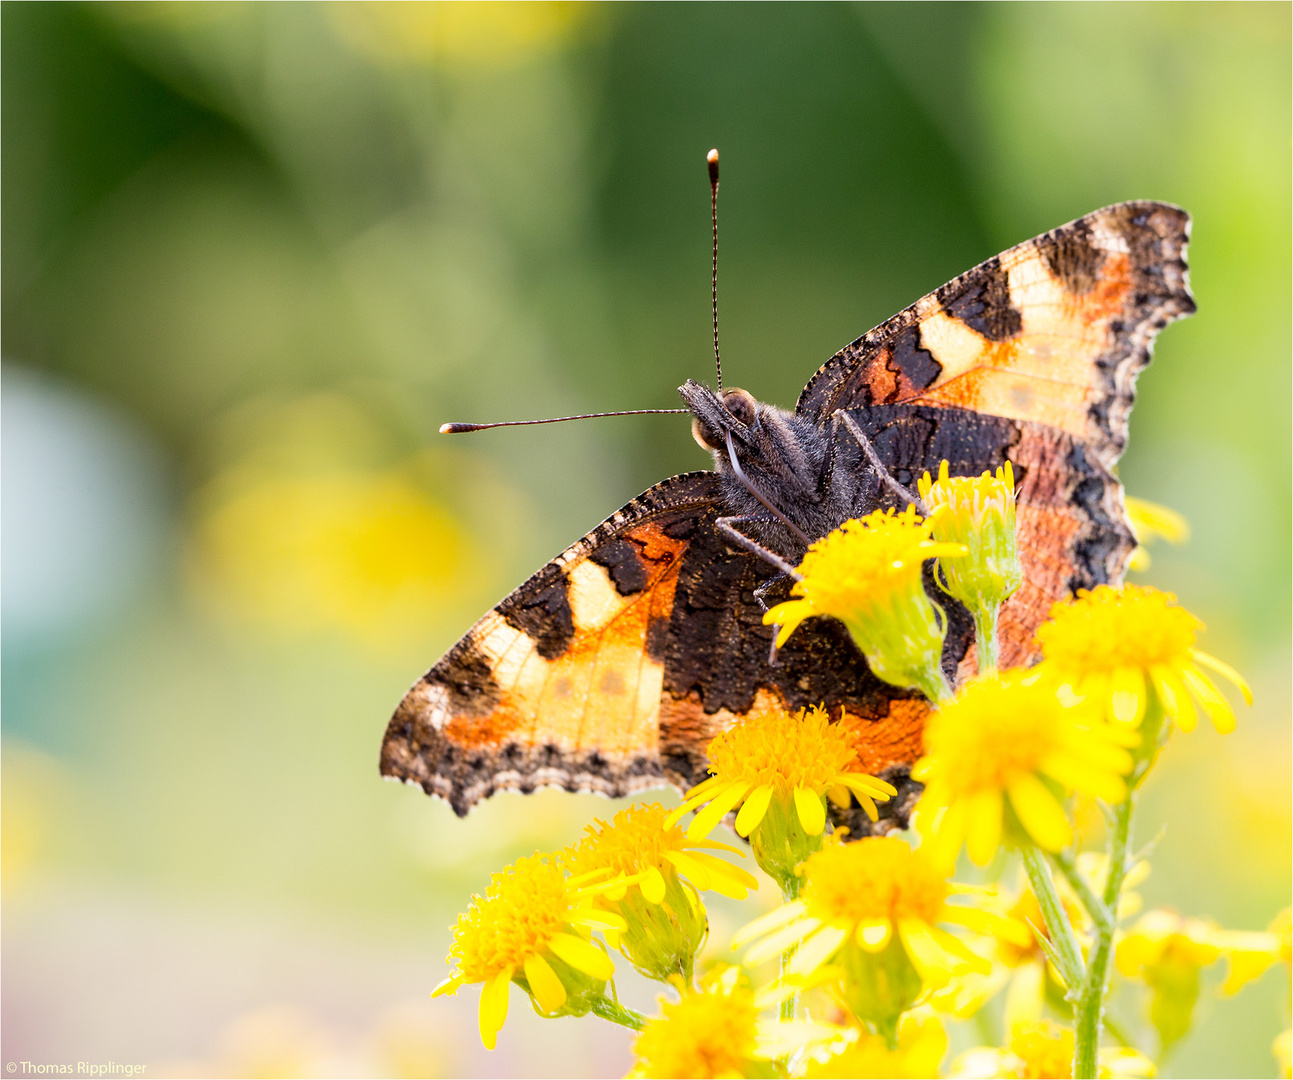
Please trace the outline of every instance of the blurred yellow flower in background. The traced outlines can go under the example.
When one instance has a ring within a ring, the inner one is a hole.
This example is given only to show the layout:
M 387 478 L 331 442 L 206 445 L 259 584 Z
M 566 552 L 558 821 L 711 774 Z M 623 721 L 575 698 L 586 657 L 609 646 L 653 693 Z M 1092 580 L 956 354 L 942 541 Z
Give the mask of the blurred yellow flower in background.
M 759 1019 L 752 992 L 739 967 L 724 967 L 704 978 L 699 989 L 683 989 L 679 1002 L 673 1003 L 661 998 L 662 1015 L 649 1019 L 634 1043 L 635 1064 L 628 1076 L 644 1078 L 711 1078 L 771 1074 L 769 1060 L 759 1046 Z
M 809 1080 L 847 1080 L 853 1078 L 893 1078 L 897 1080 L 920 1080 L 938 1075 L 939 1066 L 947 1051 L 948 1037 L 939 1018 L 929 1008 L 919 1007 L 905 1013 L 898 1025 L 896 1045 L 891 1048 L 884 1036 L 864 1032 L 837 1053 L 829 1057 L 815 1056 L 809 1059 L 803 1074 Z
M 328 5 L 341 38 L 360 51 L 380 61 L 410 63 L 445 62 L 475 67 L 508 65 L 561 45 L 588 16 L 592 5 L 571 0 L 413 0 L 409 2 L 374 0 L 370 2 Z
M 1047 1020 L 1017 1024 L 1010 1034 L 1005 1048 L 977 1047 L 960 1054 L 952 1063 L 948 1076 L 954 1080 L 988 1080 L 992 1078 L 1009 1078 L 1013 1080 L 1069 1080 L 1073 1075 L 1074 1035 L 1073 1030 Z M 1110 1080 L 1150 1077 L 1155 1076 L 1155 1067 L 1151 1060 L 1132 1048 L 1100 1048 L 1098 1056 L 1098 1076 Z
M 1190 525 L 1184 516 L 1166 506 L 1133 496 L 1125 496 L 1125 504 L 1138 544 L 1133 551 L 1128 563 L 1128 570 L 1138 572 L 1146 570 L 1152 565 L 1148 546 L 1160 537 L 1173 545 L 1185 544 L 1190 538 Z
M 320 394 L 239 419 L 244 445 L 195 496 L 188 576 L 204 605 L 224 617 L 290 635 L 337 631 L 375 649 L 420 642 L 452 606 L 478 591 L 485 571 L 482 559 L 464 524 L 428 490 L 428 469 L 415 459 L 394 460 L 375 419 L 342 395 Z

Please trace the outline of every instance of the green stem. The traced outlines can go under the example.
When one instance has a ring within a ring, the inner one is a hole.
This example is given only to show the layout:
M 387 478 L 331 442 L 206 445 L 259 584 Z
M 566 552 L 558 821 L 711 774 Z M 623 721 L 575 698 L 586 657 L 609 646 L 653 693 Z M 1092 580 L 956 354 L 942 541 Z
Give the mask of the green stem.
M 983 674 L 996 668 L 998 664 L 998 649 L 997 626 L 998 605 L 975 605 L 972 613 L 974 620 L 979 673 Z
M 942 670 L 940 661 L 936 659 L 926 669 L 914 675 L 915 685 L 935 706 L 942 706 L 951 703 L 955 696 Z
M 1110 839 L 1108 879 L 1104 890 L 1103 903 L 1110 916 L 1105 925 L 1097 927 L 1085 981 L 1075 1008 L 1075 1049 L 1073 1076 L 1078 1080 L 1087 1080 L 1096 1076 L 1098 1052 L 1103 1017 L 1104 999 L 1107 992 L 1114 933 L 1117 921 L 1117 906 L 1127 868 L 1127 851 L 1131 841 L 1134 798 L 1131 794 L 1116 807 Z
M 645 1016 L 603 995 L 592 999 L 591 1010 L 597 1016 L 635 1031 L 640 1031 L 644 1028 L 646 1021 Z
M 1040 849 L 1033 845 L 1023 847 L 1023 862 L 1042 913 L 1060 974 L 1067 986 L 1069 999 L 1082 991 L 1085 981 L 1085 968 L 1068 915 L 1058 895 L 1049 865 Z
M 1064 876 L 1074 890 L 1083 906 L 1099 929 L 1111 924 L 1111 916 L 1109 910 L 1082 873 L 1078 867 L 1075 858 L 1069 852 L 1061 852 L 1052 855 L 1052 860 Z

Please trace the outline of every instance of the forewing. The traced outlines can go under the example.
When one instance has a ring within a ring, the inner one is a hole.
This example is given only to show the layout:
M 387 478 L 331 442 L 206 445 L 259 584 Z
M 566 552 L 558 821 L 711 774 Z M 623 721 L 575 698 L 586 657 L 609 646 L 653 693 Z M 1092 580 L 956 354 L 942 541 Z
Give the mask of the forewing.
M 1000 254 L 943 286 L 840 351 L 817 372 L 800 396 L 797 411 L 824 424 L 835 411 L 880 405 L 919 404 L 960 408 L 1054 428 L 1081 441 L 1107 470 L 1124 450 L 1136 376 L 1149 360 L 1154 338 L 1166 323 L 1195 311 L 1185 258 L 1190 222 L 1186 212 L 1169 204 L 1139 201 L 1106 207 Z
M 527 792 L 548 784 L 618 796 L 667 780 L 660 753 L 659 725 L 666 645 L 679 570 L 701 517 L 712 511 L 718 488 L 715 474 L 701 472 L 675 477 L 651 488 L 536 573 L 484 617 L 408 691 L 389 724 L 381 751 L 381 772 L 447 799 L 459 814 L 500 788 Z

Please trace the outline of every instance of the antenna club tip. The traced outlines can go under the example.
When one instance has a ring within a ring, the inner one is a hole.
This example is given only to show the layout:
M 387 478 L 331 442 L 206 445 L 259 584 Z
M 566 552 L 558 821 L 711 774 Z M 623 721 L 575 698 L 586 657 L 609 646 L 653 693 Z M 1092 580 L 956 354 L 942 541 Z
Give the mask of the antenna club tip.
M 448 434 L 459 433 L 472 430 L 474 425 L 462 423 L 447 422 L 439 427 L 439 434 Z
M 719 153 L 716 148 L 710 150 L 706 157 L 711 184 L 717 184 L 719 177 Z

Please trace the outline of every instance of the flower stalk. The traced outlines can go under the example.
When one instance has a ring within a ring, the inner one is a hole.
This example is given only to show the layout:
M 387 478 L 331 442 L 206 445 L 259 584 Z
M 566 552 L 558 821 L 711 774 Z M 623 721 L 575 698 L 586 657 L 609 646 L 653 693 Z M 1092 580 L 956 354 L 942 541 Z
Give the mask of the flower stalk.
M 1131 840 L 1134 797 L 1131 793 L 1115 807 L 1109 846 L 1109 870 L 1102 903 L 1110 916 L 1103 926 L 1098 925 L 1083 986 L 1075 1007 L 1075 1049 L 1073 1075 L 1077 1080 L 1086 1080 L 1097 1075 L 1098 1051 L 1103 1019 L 1104 1003 L 1108 988 L 1110 963 L 1117 920 L 1117 905 L 1126 873 L 1127 852 Z

